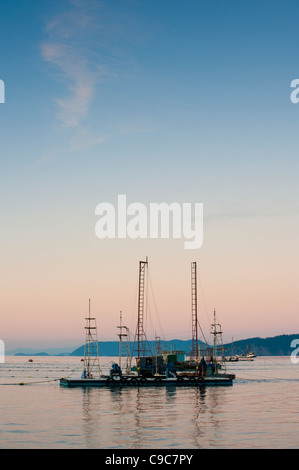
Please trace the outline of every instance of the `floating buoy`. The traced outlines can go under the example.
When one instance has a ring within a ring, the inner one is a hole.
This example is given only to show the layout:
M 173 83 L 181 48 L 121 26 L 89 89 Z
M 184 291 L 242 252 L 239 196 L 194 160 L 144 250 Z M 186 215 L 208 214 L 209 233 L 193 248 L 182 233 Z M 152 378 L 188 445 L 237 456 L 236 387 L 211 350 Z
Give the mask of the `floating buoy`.
M 20 382 L 19 385 L 22 386 L 25 384 L 22 382 Z

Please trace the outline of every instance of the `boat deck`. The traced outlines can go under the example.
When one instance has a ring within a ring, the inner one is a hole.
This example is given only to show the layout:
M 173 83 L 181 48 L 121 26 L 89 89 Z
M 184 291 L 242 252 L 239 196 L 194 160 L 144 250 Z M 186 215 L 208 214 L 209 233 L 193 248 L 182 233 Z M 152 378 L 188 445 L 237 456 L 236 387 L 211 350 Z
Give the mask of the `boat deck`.
M 148 378 L 140 377 L 130 377 L 116 378 L 112 379 L 108 377 L 103 377 L 95 379 L 76 379 L 60 378 L 60 385 L 66 387 L 137 387 L 145 387 L 152 386 L 156 387 L 167 386 L 190 387 L 213 386 L 221 386 L 232 385 L 234 376 L 230 375 L 219 375 L 208 377 L 198 379 L 192 378 L 162 378 L 152 377 Z

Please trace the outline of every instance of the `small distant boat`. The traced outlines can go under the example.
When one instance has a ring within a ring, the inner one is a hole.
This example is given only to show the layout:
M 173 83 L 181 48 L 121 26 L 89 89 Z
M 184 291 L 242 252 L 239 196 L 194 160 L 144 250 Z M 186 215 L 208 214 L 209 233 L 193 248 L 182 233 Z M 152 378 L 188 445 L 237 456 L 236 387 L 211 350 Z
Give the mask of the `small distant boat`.
M 232 356 L 228 357 L 229 358 L 225 357 L 224 360 L 226 362 L 237 362 L 239 361 L 239 357 L 237 356 Z
M 247 352 L 248 353 L 239 355 L 235 356 L 240 360 L 247 361 L 253 361 L 257 356 L 254 352 L 247 347 Z
M 232 337 L 231 350 L 231 355 L 229 357 L 225 357 L 224 355 L 223 360 L 225 362 L 238 362 L 239 358 L 237 357 L 239 356 L 233 355 L 233 339 Z
M 236 356 L 239 362 L 240 361 L 253 361 L 254 359 L 250 357 L 248 357 L 244 355 L 238 355 Z
M 246 354 L 246 358 L 254 358 L 258 356 L 251 351 Z

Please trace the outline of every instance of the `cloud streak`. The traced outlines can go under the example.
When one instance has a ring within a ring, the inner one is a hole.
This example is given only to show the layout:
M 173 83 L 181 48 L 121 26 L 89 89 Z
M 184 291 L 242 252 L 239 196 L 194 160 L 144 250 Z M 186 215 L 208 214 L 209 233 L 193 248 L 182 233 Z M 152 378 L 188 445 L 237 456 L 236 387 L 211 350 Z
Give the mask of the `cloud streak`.
M 85 1 L 84 3 L 73 0 L 69 2 L 69 9 L 50 19 L 45 28 L 46 38 L 42 43 L 40 49 L 43 60 L 52 66 L 56 73 L 58 78 L 63 82 L 67 92 L 67 95 L 55 99 L 57 111 L 56 117 L 65 127 L 76 128 L 87 115 L 90 105 L 95 94 L 95 87 L 100 78 L 107 74 L 105 67 L 95 67 L 92 57 L 92 49 L 90 46 L 90 41 L 94 27 L 94 18 L 96 5 L 92 2 Z
M 60 43 L 49 43 L 42 44 L 41 50 L 44 60 L 55 66 L 59 72 L 59 74 L 65 83 L 68 91 L 68 96 L 64 98 L 57 98 L 55 101 L 58 107 L 57 117 L 66 127 L 77 127 L 81 121 L 86 115 L 94 93 L 95 79 L 90 71 L 86 60 L 77 53 L 72 46 L 65 45 Z
M 98 98 L 99 85 L 108 80 L 115 79 L 122 77 L 136 78 L 136 65 L 130 51 L 130 44 L 135 43 L 136 21 L 128 13 L 124 6 L 123 11 L 110 9 L 110 4 L 92 0 L 67 0 L 60 12 L 47 19 L 44 29 L 44 39 L 40 44 L 40 53 L 43 60 L 50 67 L 46 70 L 51 72 L 57 84 L 61 84 L 59 92 L 52 97 L 55 104 L 55 119 L 60 123 L 62 127 L 71 131 L 70 140 L 66 150 L 71 152 L 91 148 L 101 144 L 114 136 L 126 134 L 122 127 L 128 127 L 128 121 L 124 124 L 117 123 L 121 129 L 115 129 L 115 123 L 109 126 L 106 121 L 99 123 L 97 118 L 93 119 L 92 124 L 88 121 L 94 104 Z M 57 152 L 51 152 L 50 159 L 62 152 L 57 150 Z M 48 161 L 48 154 L 41 158 L 41 162 Z M 130 132 L 136 132 L 135 128 Z

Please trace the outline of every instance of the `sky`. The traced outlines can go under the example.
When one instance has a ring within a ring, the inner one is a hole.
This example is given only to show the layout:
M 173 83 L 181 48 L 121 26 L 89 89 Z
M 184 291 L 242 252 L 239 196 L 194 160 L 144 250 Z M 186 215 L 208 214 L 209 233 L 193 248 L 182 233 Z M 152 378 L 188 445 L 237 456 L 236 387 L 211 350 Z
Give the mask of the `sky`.
M 85 340 L 85 321 L 90 297 L 92 314 L 97 318 L 98 340 L 117 340 L 119 314 L 134 336 L 137 319 L 137 286 L 139 262 L 148 257 L 150 279 L 147 326 L 164 339 L 191 339 L 191 263 L 196 261 L 198 272 L 198 319 L 208 337 L 214 309 L 222 326 L 224 341 L 297 333 L 299 308 L 298 294 L 299 262 L 298 236 L 299 222 L 298 160 L 299 146 L 299 105 L 291 101 L 291 81 L 299 78 L 298 25 L 299 3 L 295 0 L 243 0 L 66 0 L 41 2 L 36 0 L 1 1 L 0 22 L 0 79 L 5 85 L 5 102 L 0 104 L 0 165 L 1 269 L 0 336 L 7 349 L 19 347 L 79 347 Z M 95 234 L 97 204 L 108 202 L 117 210 L 118 195 L 126 195 L 128 204 L 138 202 L 148 207 L 152 203 L 203 203 L 203 243 L 199 249 L 184 249 L 184 239 L 118 238 L 99 239 Z

